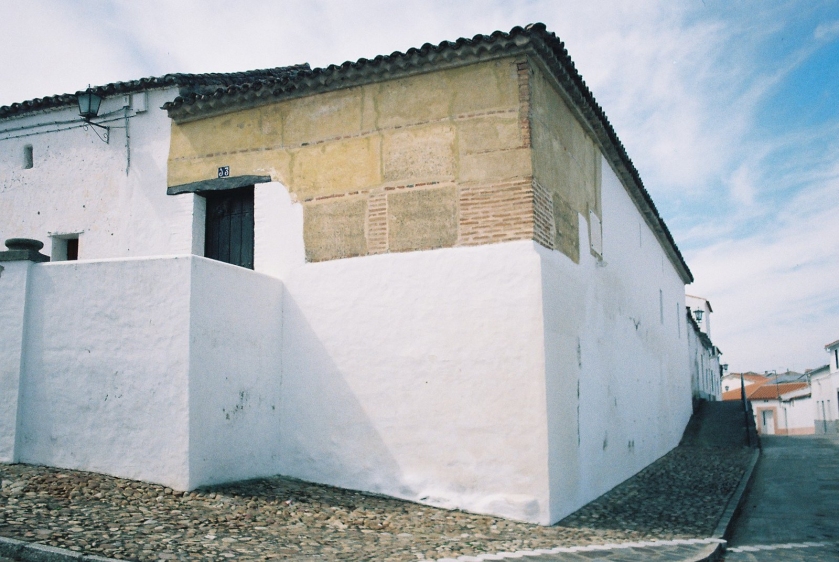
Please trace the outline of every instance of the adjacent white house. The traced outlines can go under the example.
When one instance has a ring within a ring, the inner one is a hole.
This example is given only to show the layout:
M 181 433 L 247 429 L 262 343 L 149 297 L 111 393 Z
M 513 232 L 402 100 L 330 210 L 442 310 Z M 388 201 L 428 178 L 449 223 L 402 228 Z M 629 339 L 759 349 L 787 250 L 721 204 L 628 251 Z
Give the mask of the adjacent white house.
M 0 263 L 0 460 L 97 471 L 185 489 L 242 478 L 279 474 L 426 503 L 547 524 L 555 522 L 645 467 L 677 445 L 690 415 L 692 391 L 708 398 L 719 396 L 718 358 L 693 320 L 686 322 L 684 289 L 692 275 L 617 136 L 556 36 L 539 24 L 322 69 L 298 66 L 236 74 L 173 75 L 92 89 L 103 101 L 98 116 L 78 117 L 78 92 L 0 108 L 0 238 L 43 242 L 10 241 Z
M 720 357 L 722 353 L 712 342 L 710 336 L 710 315 L 712 311 L 709 300 L 699 297 L 686 295 L 686 319 L 689 350 L 689 362 L 691 377 L 692 393 L 694 400 L 704 400 L 717 401 L 722 399 Z
M 828 364 L 810 373 L 811 379 L 812 395 L 814 403 L 815 413 L 814 427 L 817 434 L 834 433 L 839 432 L 839 340 L 824 346 L 830 357 Z

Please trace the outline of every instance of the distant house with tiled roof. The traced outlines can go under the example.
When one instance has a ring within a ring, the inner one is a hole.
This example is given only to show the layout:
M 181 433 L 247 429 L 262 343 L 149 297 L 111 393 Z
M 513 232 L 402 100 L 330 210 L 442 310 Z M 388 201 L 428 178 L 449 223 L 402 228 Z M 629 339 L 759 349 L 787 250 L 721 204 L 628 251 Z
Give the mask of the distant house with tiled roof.
M 758 433 L 768 435 L 791 435 L 810 434 L 814 432 L 811 419 L 813 410 L 809 380 L 793 382 L 778 382 L 775 378 L 749 373 L 750 382 L 746 382 L 746 372 L 744 375 L 746 399 L 751 400 Z M 743 396 L 739 384 L 734 388 L 723 393 L 722 400 L 741 400 Z
M 274 474 L 545 524 L 554 523 L 676 447 L 692 410 L 690 336 L 707 348 L 686 319 L 685 287 L 693 276 L 612 126 L 557 37 L 538 24 L 318 69 L 302 65 L 235 74 L 177 75 L 120 83 L 0 108 L 0 239 L 17 238 L 0 257 L 0 459 L 103 472 L 188 489 L 219 482 Z M 75 103 L 101 97 L 101 108 L 80 118 Z

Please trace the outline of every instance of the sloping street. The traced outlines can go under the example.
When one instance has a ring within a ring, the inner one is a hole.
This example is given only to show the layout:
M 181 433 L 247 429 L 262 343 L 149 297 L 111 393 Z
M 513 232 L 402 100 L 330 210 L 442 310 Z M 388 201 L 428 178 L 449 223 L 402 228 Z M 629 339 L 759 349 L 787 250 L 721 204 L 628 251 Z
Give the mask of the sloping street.
M 839 560 L 839 436 L 766 436 L 762 438 L 763 453 L 757 467 L 754 481 L 734 530 L 725 559 L 729 562 L 761 562 L 811 560 Z

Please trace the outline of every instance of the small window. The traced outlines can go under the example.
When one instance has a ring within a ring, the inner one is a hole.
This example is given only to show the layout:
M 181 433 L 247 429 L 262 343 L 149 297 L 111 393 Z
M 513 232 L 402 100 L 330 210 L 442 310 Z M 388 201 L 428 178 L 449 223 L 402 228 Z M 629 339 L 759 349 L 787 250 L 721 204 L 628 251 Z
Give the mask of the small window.
M 24 146 L 23 157 L 23 169 L 30 169 L 34 167 L 33 145 L 28 144 Z
M 78 260 L 79 252 L 79 234 L 68 234 L 64 235 L 52 235 L 51 261 L 71 261 Z

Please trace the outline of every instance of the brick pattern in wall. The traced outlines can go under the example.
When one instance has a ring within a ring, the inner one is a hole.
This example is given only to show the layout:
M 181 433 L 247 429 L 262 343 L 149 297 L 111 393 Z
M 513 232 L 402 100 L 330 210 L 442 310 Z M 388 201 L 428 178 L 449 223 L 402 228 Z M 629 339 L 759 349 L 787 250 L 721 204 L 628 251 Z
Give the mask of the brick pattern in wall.
M 554 242 L 556 235 L 556 228 L 555 219 L 553 211 L 553 202 L 551 192 L 538 182 L 534 180 L 533 185 L 534 211 L 534 240 L 545 247 L 550 249 L 554 249 Z
M 459 199 L 460 209 L 459 234 L 458 245 L 476 245 L 532 238 L 534 230 L 533 213 L 533 191 L 530 179 L 523 181 L 499 184 L 495 185 L 461 186 Z
M 531 122 L 530 107 L 531 101 L 530 82 L 531 76 L 529 63 L 525 60 L 516 62 L 518 79 L 519 107 L 519 125 L 521 129 L 522 142 L 522 146 L 528 148 L 532 147 L 531 134 Z
M 367 232 L 368 252 L 371 254 L 383 253 L 387 251 L 388 232 L 387 223 L 387 198 L 384 191 L 370 192 L 368 201 L 367 214 Z

